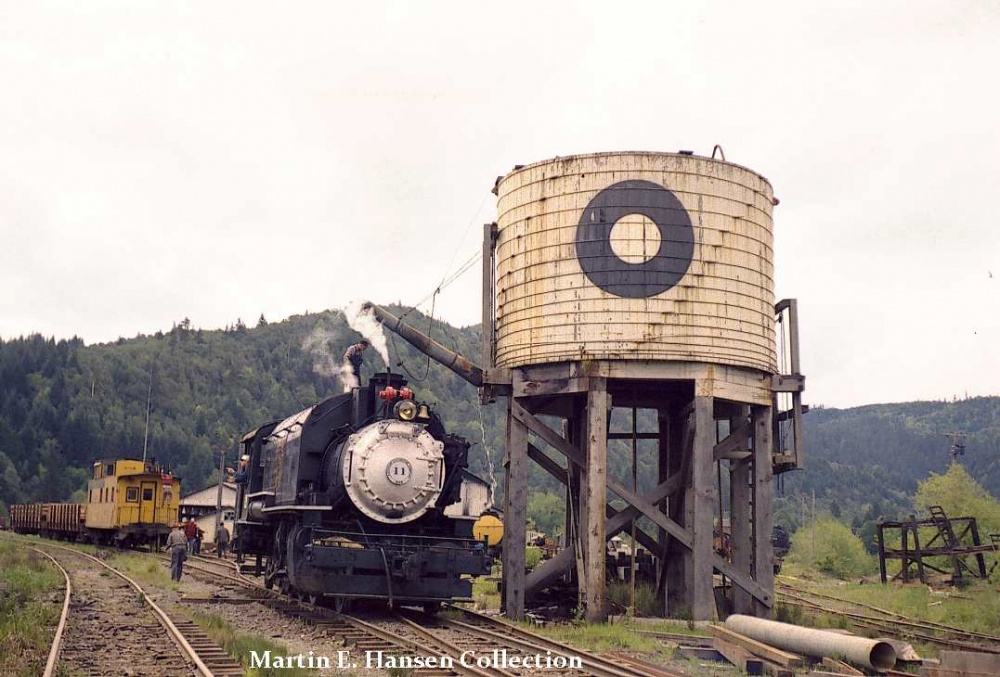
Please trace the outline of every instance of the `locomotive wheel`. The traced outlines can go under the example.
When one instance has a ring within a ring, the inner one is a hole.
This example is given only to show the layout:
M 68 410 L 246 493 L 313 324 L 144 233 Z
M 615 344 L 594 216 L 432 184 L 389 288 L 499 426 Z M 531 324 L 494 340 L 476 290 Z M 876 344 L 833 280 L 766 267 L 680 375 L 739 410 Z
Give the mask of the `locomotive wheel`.
M 269 590 L 273 589 L 275 580 L 276 568 L 273 563 L 273 558 L 268 557 L 267 563 L 264 574 L 264 587 Z
M 440 601 L 429 601 L 423 603 L 423 610 L 425 614 L 432 615 L 436 615 L 441 609 L 442 605 Z
M 333 597 L 333 608 L 335 612 L 340 613 L 346 613 L 350 608 L 350 598 L 345 597 L 341 596 Z

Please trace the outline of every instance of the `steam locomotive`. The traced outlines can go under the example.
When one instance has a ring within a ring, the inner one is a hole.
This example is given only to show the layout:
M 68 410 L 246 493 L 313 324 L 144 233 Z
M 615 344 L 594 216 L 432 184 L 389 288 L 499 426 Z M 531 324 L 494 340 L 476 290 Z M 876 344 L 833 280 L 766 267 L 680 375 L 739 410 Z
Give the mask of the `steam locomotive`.
M 332 598 L 334 608 L 343 609 L 353 599 L 381 599 L 393 604 L 422 604 L 431 611 L 445 601 L 471 597 L 471 576 L 488 574 L 492 564 L 484 541 L 473 539 L 473 521 L 445 516 L 445 507 L 460 501 L 470 442 L 446 432 L 439 416 L 417 400 L 400 375 L 382 372 L 352 392 L 327 399 L 284 420 L 269 423 L 245 434 L 241 440 L 242 453 L 249 458 L 249 473 L 238 489 L 234 549 L 239 560 L 254 556 L 265 586 L 314 601 L 321 597 Z

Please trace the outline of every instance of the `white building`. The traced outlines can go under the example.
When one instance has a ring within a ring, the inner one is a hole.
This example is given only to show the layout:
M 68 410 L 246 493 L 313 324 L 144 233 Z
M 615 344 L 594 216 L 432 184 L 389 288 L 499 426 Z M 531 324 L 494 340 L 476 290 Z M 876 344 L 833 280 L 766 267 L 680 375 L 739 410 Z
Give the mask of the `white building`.
M 204 534 L 203 542 L 212 544 L 215 540 L 219 484 L 214 484 L 181 497 L 179 508 L 179 514 L 182 521 L 186 521 L 193 517 Z M 223 522 L 232 537 L 235 517 L 236 483 L 224 482 L 223 486 L 222 499 L 222 514 Z

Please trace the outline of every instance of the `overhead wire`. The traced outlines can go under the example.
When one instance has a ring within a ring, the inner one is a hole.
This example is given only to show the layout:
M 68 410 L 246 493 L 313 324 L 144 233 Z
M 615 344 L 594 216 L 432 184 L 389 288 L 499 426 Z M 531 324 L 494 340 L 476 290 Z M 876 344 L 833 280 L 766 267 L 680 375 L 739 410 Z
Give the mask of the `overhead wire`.
M 430 299 L 431 307 L 426 335 L 431 338 L 433 327 L 437 296 L 445 289 L 467 272 L 477 262 L 482 259 L 482 252 L 479 248 L 473 255 L 460 265 L 456 271 L 450 274 L 446 273 L 433 291 L 400 315 L 400 321 L 422 306 Z M 426 379 L 429 373 L 430 358 L 428 355 L 423 376 L 419 378 L 412 374 L 403 362 L 393 336 L 390 336 L 397 358 L 398 365 L 416 382 L 420 382 Z M 489 196 L 483 198 L 470 220 L 452 255 L 447 268 L 451 266 L 468 232 Z

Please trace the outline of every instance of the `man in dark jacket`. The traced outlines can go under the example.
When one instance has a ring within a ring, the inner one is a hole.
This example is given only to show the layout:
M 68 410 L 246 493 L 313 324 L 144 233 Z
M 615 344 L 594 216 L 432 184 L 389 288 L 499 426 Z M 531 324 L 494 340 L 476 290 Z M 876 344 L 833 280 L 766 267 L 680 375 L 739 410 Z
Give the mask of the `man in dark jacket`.
M 189 554 L 196 554 L 195 547 L 195 542 L 197 537 L 198 527 L 193 517 L 188 520 L 188 522 L 183 525 L 184 534 L 187 540 L 188 550 Z
M 359 342 L 350 346 L 344 354 L 344 360 L 350 364 L 354 378 L 359 385 L 360 383 L 360 373 L 363 362 L 363 351 L 370 345 L 368 341 L 364 339 Z
M 180 581 L 182 573 L 184 560 L 187 558 L 187 540 L 184 531 L 184 525 L 177 523 L 174 527 L 167 539 L 166 548 L 171 557 L 171 579 L 175 581 Z
M 222 558 L 226 558 L 226 553 L 230 540 L 230 535 L 225 525 L 220 524 L 217 530 L 216 535 L 217 557 Z

